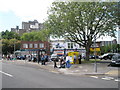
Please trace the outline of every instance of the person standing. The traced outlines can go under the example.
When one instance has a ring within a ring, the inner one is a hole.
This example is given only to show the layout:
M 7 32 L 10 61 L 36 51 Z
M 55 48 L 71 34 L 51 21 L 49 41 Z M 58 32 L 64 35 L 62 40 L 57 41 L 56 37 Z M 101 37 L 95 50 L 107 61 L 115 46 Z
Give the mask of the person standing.
M 13 59 L 13 55 L 11 53 L 10 58 L 11 62 Z
M 45 65 L 45 59 L 43 54 L 41 57 L 41 65 Z
M 80 55 L 78 56 L 79 64 L 81 64 L 81 60 L 82 56 Z
M 57 59 L 58 58 L 54 58 L 53 60 L 54 64 L 54 68 L 57 68 L 57 63 L 56 65 Z
M 48 62 L 48 55 L 46 53 L 44 57 L 45 59 L 45 63 Z
M 77 59 L 76 54 L 74 54 L 74 64 L 75 64 Z
M 28 56 L 28 61 L 31 61 L 31 55 Z
M 62 68 L 63 57 L 61 57 L 60 60 L 60 67 L 58 68 Z
M 41 56 L 39 54 L 38 56 L 38 64 L 39 64 L 41 60 Z
M 60 67 L 58 68 L 65 68 L 65 62 L 62 56 L 60 59 Z
M 66 58 L 66 67 L 69 68 L 70 68 L 71 64 L 70 63 L 70 55 L 69 57 L 67 53 Z

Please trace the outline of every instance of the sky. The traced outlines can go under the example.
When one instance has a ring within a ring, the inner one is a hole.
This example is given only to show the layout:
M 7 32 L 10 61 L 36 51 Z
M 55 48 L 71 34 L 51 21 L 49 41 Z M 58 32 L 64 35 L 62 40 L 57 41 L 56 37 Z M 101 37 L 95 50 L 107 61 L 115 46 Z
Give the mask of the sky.
M 47 12 L 53 1 L 57 1 L 55 0 L 0 0 L 0 32 L 2 31 L 9 30 L 10 32 L 11 28 L 16 28 L 14 27 L 19 26 L 19 28 L 23 27 L 20 25 L 22 25 L 22 21 L 26 22 L 36 20 L 34 19 L 39 20 L 37 21 L 41 23 L 44 22 L 46 20 L 48 15 L 47 16 Z M 104 37 L 104 40 L 111 40 L 111 38 L 109 37 Z M 103 38 L 100 38 L 100 40 L 103 40 Z
M 26 21 L 25 22 L 36 20 L 34 19 L 38 20 L 38 22 L 42 23 L 47 17 L 47 11 L 49 8 L 51 4 L 54 0 L 0 0 L 0 32 L 2 31 L 9 30 L 10 32 L 11 28 L 15 28 L 16 26 L 20 26 L 21 29 L 21 27 L 22 21 Z

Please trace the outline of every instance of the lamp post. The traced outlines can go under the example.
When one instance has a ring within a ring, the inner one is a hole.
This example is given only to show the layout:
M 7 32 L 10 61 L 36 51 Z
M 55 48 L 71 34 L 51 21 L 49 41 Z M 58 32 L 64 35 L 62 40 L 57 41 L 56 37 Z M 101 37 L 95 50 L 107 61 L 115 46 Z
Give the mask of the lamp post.
M 94 71 L 97 72 L 97 68 L 96 55 L 96 35 L 94 38 L 94 52 L 95 60 L 94 67 Z
M 14 38 L 14 54 L 15 52 L 15 37 Z M 15 34 L 13 35 L 15 36 Z
M 14 53 L 15 51 L 15 40 L 14 42 Z

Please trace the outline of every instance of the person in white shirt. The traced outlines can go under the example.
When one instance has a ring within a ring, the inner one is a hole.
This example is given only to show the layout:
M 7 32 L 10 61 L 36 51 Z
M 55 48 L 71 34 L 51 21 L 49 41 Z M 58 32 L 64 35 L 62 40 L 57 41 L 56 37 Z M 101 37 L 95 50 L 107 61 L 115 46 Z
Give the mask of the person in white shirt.
M 69 57 L 67 53 L 66 58 L 65 63 L 66 61 L 66 67 L 69 68 L 70 68 L 71 64 L 70 63 L 70 55 Z

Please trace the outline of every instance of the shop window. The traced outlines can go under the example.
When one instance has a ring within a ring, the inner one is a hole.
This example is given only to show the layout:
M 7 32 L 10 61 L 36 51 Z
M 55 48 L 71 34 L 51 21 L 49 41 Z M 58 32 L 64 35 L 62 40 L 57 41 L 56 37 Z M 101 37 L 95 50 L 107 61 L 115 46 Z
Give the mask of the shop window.
M 29 48 L 33 48 L 33 44 L 29 44 Z
M 34 48 L 38 48 L 38 44 L 34 44 Z
M 28 44 L 23 44 L 23 48 L 28 48 Z
M 40 48 L 44 48 L 44 43 L 40 43 L 39 46 Z

